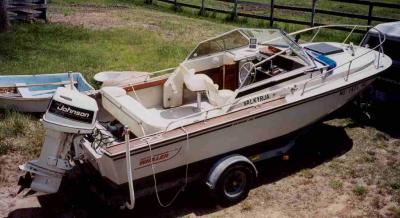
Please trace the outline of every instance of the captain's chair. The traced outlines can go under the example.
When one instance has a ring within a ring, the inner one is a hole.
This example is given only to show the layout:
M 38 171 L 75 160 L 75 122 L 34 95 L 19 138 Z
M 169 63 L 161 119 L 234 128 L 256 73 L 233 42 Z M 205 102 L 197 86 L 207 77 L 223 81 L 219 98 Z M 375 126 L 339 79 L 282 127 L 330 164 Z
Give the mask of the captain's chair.
M 201 98 L 201 92 L 205 91 L 210 104 L 217 107 L 227 104 L 229 99 L 231 99 L 234 94 L 234 92 L 230 90 L 225 89 L 221 90 L 218 90 L 218 85 L 214 83 L 210 77 L 205 74 L 195 74 L 194 70 L 189 70 L 189 72 L 185 75 L 183 79 L 185 84 L 188 89 L 197 93 L 197 106 L 200 110 Z
M 206 94 L 210 103 L 214 106 L 219 107 L 224 105 L 228 103 L 229 100 L 233 98 L 234 94 L 234 92 L 230 90 L 226 89 L 218 90 L 218 85 L 214 84 L 212 80 L 206 75 L 203 76 L 207 77 L 209 78 L 204 80 L 204 81 L 206 88 Z
M 188 89 L 193 92 L 196 92 L 197 96 L 197 109 L 200 110 L 201 110 L 201 93 L 205 91 L 206 91 L 205 80 L 209 79 L 211 83 L 213 83 L 211 79 L 205 75 L 203 74 L 195 74 L 195 70 L 193 69 L 191 69 L 184 75 L 183 80 L 186 87 Z

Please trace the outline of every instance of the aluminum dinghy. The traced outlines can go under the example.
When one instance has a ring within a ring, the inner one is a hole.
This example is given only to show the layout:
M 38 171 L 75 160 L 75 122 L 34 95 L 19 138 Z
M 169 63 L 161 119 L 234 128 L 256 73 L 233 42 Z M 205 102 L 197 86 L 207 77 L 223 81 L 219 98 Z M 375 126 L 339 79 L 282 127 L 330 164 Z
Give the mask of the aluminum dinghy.
M 65 87 L 73 89 L 85 94 L 93 93 L 94 89 L 85 79 L 81 73 L 73 72 L 75 73 L 38 74 L 36 75 L 10 75 L 0 76 L 0 108 L 5 109 L 10 109 L 22 112 L 44 112 L 46 109 L 51 98 L 58 87 Z

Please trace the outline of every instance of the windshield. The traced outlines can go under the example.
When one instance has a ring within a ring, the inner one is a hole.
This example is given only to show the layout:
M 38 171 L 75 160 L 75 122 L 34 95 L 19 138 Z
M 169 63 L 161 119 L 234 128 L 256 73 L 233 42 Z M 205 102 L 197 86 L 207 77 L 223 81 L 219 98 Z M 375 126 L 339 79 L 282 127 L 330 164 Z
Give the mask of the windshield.
M 286 41 L 281 38 L 278 38 L 282 36 L 282 32 L 278 29 L 242 29 L 243 33 L 250 38 L 256 38 L 259 45 L 260 44 L 263 42 L 269 41 L 273 39 L 277 39 L 275 40 L 274 40 L 273 44 L 277 46 L 283 47 L 287 44 Z
M 256 39 L 258 45 L 265 45 L 277 47 L 281 49 L 290 49 L 292 54 L 293 55 L 297 56 L 307 65 L 312 64 L 308 56 L 298 44 L 292 39 L 279 29 L 262 29 L 240 28 L 232 31 L 215 38 L 205 41 L 199 44 L 196 48 L 190 55 L 188 59 L 191 59 L 203 56 L 211 55 L 217 53 L 242 47 L 249 46 L 250 39 Z
M 271 46 L 283 48 L 289 48 L 293 51 L 294 55 L 296 55 L 303 61 L 308 65 L 310 64 L 310 60 L 308 56 L 303 50 L 292 38 L 288 37 L 285 33 L 278 29 L 243 29 L 243 32 L 251 38 L 256 38 L 258 43 L 258 44 Z
M 198 46 L 192 53 L 189 58 L 190 59 L 202 56 L 209 55 L 220 52 L 246 46 L 249 44 L 249 40 L 238 30 L 237 30 L 230 32 L 221 36 L 204 42 L 198 45 Z

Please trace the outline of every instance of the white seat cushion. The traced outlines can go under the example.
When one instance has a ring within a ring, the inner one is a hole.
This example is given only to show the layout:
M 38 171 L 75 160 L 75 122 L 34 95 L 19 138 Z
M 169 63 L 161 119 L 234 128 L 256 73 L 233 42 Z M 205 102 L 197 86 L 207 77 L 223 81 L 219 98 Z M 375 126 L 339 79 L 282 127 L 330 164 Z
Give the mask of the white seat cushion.
M 191 91 L 195 92 L 199 91 L 203 91 L 206 89 L 204 81 L 204 77 L 199 74 L 195 74 L 195 72 L 192 68 L 188 73 L 184 75 L 184 82 L 187 88 Z
M 214 84 L 212 80 L 210 79 L 205 79 L 206 92 L 209 102 L 213 105 L 219 107 L 224 105 L 227 104 L 230 99 L 233 98 L 234 92 L 230 90 L 225 89 L 223 90 L 218 90 L 218 85 Z
M 234 93 L 233 91 L 226 89 L 222 89 L 224 90 L 220 90 L 219 89 L 218 94 L 221 98 L 227 99 L 225 98 L 230 98 Z
M 119 87 L 105 87 L 101 89 L 102 97 L 103 95 L 102 101 L 103 107 L 121 123 L 128 126 L 133 133 L 137 136 L 141 136 L 150 134 L 161 131 L 165 129 L 165 125 L 162 121 L 158 119 L 146 108 L 139 102 L 130 96 L 126 94 L 125 90 Z

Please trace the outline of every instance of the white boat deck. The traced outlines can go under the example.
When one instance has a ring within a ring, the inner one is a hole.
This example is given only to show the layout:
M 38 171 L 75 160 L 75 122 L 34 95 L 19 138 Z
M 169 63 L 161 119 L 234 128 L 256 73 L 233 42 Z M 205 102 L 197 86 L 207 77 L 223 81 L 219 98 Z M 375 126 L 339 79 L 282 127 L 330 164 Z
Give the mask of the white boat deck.
M 178 128 L 185 125 L 204 120 L 206 115 L 205 113 L 201 113 L 197 108 L 197 103 L 191 103 L 189 104 L 183 105 L 179 107 L 171 108 L 166 109 L 161 107 L 149 108 L 148 111 L 152 114 L 153 118 L 159 120 L 160 124 L 162 124 L 166 128 L 171 129 Z M 201 111 L 205 111 L 210 110 L 214 108 L 208 101 L 201 101 Z M 217 111 L 209 113 L 208 117 L 212 117 Z M 168 127 L 169 123 L 171 125 Z

